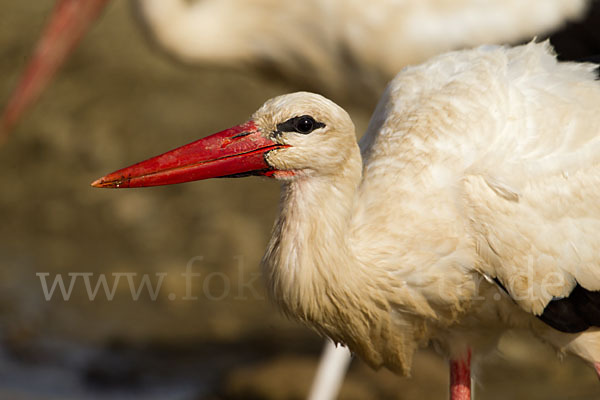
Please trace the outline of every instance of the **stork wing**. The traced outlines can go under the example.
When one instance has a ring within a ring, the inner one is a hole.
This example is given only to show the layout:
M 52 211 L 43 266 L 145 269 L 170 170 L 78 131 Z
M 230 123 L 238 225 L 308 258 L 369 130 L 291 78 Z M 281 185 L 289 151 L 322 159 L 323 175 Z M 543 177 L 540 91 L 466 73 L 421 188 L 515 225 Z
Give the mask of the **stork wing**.
M 467 175 L 464 180 L 468 216 L 479 254 L 486 262 L 480 271 L 492 278 L 526 311 L 531 312 L 556 329 L 566 332 L 580 332 L 592 326 L 600 326 L 600 118 L 597 111 L 600 104 L 600 85 L 587 80 L 578 84 L 590 86 L 590 91 L 579 91 L 579 98 L 561 100 L 556 93 L 547 93 L 547 99 L 539 98 L 536 102 L 539 107 L 549 107 L 554 116 L 549 118 L 557 127 L 549 127 L 545 133 L 547 113 L 540 112 L 538 117 L 529 111 L 525 125 L 531 128 L 511 132 L 503 131 L 504 135 L 532 135 L 528 140 L 513 138 L 527 146 L 518 146 L 500 162 L 494 172 L 489 168 Z
M 600 82 L 594 80 L 595 64 L 559 63 L 547 42 L 510 48 L 489 46 L 441 55 L 420 66 L 406 68 L 391 83 L 376 109 L 368 129 L 360 144 L 364 163 L 360 210 L 386 232 L 386 240 L 401 243 L 413 253 L 418 249 L 427 256 L 394 259 L 408 285 L 421 288 L 414 278 L 435 280 L 441 274 L 459 287 L 465 271 L 451 263 L 474 268 L 503 287 L 522 308 L 563 331 L 579 331 L 600 323 L 600 194 Z M 441 257 L 450 257 L 447 263 L 435 263 Z M 367 220 L 359 211 L 357 220 Z M 415 275 L 407 265 L 420 272 Z M 404 221 L 400 227 L 393 221 Z
M 468 214 L 480 256 L 487 262 L 481 272 L 495 279 L 523 309 L 537 315 L 554 327 L 564 331 L 580 331 L 592 325 L 600 327 L 600 307 L 587 311 L 590 302 L 600 305 L 600 260 L 600 165 L 596 164 L 567 174 L 559 174 L 533 180 L 518 193 L 502 188 L 479 174 L 465 177 L 465 191 L 469 199 Z

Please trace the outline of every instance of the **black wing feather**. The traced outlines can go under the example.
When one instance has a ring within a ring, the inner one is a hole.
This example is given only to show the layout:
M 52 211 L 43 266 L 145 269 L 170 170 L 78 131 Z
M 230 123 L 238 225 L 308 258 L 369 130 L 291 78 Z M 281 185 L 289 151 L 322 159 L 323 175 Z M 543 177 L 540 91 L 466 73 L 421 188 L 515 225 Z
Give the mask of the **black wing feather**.
M 577 284 L 567 297 L 553 300 L 548 303 L 543 312 L 538 318 L 555 329 L 568 333 L 576 333 L 584 331 L 591 327 L 600 327 L 600 291 L 590 291 L 584 288 L 581 285 Z M 510 294 L 498 278 L 494 278 L 495 283 L 505 292 L 510 296 Z

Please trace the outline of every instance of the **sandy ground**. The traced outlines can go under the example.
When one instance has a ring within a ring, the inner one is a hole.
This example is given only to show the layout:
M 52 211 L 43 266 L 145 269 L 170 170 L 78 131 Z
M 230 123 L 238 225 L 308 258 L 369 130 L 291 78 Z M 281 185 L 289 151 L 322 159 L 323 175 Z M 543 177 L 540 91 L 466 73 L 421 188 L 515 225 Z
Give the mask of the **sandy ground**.
M 300 399 L 306 396 L 322 342 L 312 331 L 284 319 L 265 298 L 258 267 L 277 209 L 278 185 L 265 179 L 217 180 L 168 187 L 126 191 L 94 190 L 88 184 L 98 176 L 245 120 L 267 98 L 299 88 L 248 71 L 180 66 L 150 46 L 131 17 L 128 1 L 111 3 L 111 6 L 25 121 L 19 125 L 10 141 L 0 149 L 0 333 L 3 345 L 0 354 L 0 399 Z M 527 338 L 512 336 L 503 341 L 499 351 L 482 361 L 477 392 L 480 399 L 590 399 L 600 397 L 600 387 L 591 369 L 570 357 L 560 363 L 549 349 Z M 446 363 L 431 351 L 423 351 L 416 359 L 413 379 L 399 378 L 386 371 L 373 372 L 356 359 L 342 390 L 341 399 L 411 399 L 444 398 L 447 384 Z M 4 103 L 24 64 L 53 2 L 0 0 L 0 105 Z M 100 290 L 94 301 L 87 298 L 83 274 L 77 276 L 68 302 L 56 292 L 46 301 L 41 280 L 51 285 L 56 274 L 62 274 L 68 288 L 70 273 L 85 273 L 93 286 L 101 273 L 112 283 L 121 274 L 112 301 Z M 144 288 L 136 301 L 132 298 L 128 278 L 138 288 L 145 273 L 154 287 L 163 279 L 155 300 Z M 371 107 L 357 108 L 339 101 L 353 115 L 359 132 L 364 130 Z M 199 276 L 188 281 L 182 276 L 188 264 Z

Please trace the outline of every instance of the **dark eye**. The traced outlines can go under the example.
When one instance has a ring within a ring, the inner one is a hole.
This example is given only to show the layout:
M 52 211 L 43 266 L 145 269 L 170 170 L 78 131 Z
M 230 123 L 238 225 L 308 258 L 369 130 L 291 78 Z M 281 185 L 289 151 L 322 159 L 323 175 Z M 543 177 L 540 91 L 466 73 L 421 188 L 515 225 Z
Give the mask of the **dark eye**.
M 302 115 L 304 116 L 295 117 L 288 120 L 282 123 L 277 124 L 277 132 L 295 132 L 303 134 L 308 134 L 317 129 L 326 127 L 324 123 L 315 121 L 315 119 L 309 115 Z
M 296 119 L 294 125 L 295 130 L 299 133 L 306 134 L 310 133 L 311 132 L 315 129 L 315 121 L 312 117 L 308 116 L 301 116 Z

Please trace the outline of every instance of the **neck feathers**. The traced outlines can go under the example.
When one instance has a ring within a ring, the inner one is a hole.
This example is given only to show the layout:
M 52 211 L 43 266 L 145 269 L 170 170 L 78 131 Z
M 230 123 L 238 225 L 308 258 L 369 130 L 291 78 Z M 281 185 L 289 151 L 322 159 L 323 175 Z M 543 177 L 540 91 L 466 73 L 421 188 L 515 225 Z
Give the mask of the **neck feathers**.
M 377 283 L 382 281 L 376 271 L 361 263 L 357 248 L 351 242 L 352 225 L 356 206 L 357 190 L 361 180 L 361 166 L 360 156 L 356 147 L 356 154 L 348 160 L 338 176 L 302 177 L 284 184 L 281 197 L 280 213 L 274 228 L 273 235 L 263 260 L 263 266 L 270 292 L 273 298 L 287 315 L 305 322 L 321 334 L 348 345 L 367 362 L 375 367 L 385 365 L 403 374 L 408 373 L 415 344 L 408 326 L 401 330 L 394 327 L 393 316 L 387 291 Z M 404 340 L 404 333 L 411 336 L 411 340 Z
M 276 222 L 271 240 L 263 261 L 271 294 L 276 301 L 281 305 L 286 313 L 307 321 L 315 321 L 322 313 L 322 305 L 330 303 L 331 297 L 338 286 L 341 277 L 347 277 L 355 267 L 356 259 L 352 254 L 347 242 L 356 191 L 360 177 L 360 171 L 357 177 L 304 177 L 284 184 L 281 195 L 280 214 Z

